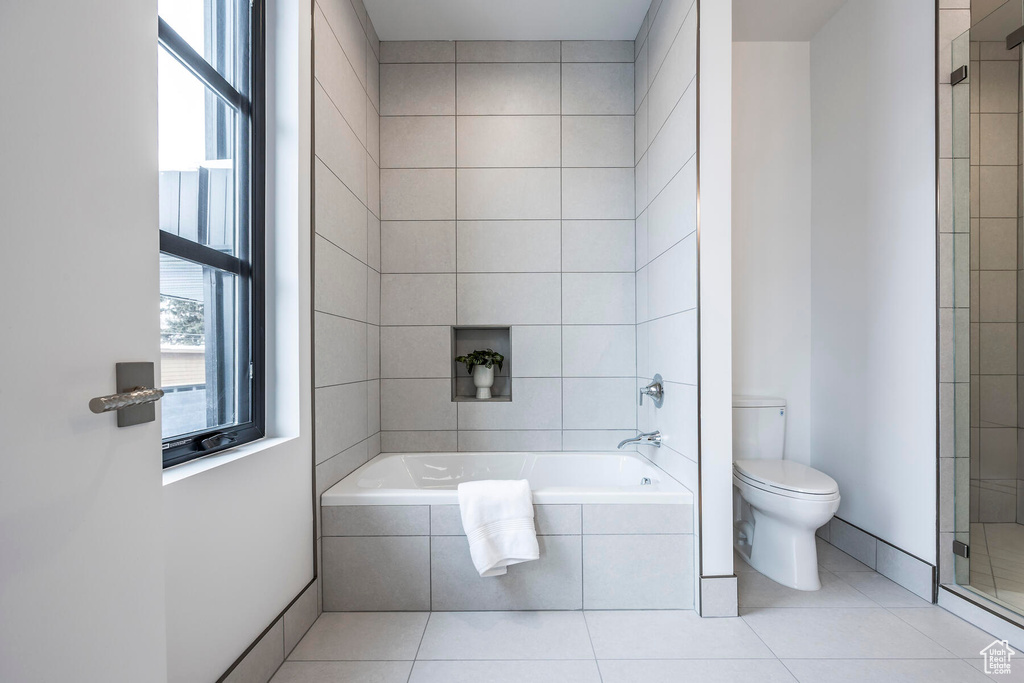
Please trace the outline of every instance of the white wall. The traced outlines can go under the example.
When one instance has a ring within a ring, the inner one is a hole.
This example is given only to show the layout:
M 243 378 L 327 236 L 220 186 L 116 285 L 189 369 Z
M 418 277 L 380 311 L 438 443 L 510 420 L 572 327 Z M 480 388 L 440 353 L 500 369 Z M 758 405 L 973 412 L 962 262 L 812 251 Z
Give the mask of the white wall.
M 811 143 L 810 46 L 808 42 L 745 42 L 733 44 L 732 200 L 733 370 L 733 394 L 779 396 L 787 400 L 785 458 L 810 464 L 811 212 Z
M 812 401 L 811 465 L 836 478 L 843 496 L 838 516 L 929 562 L 935 562 L 936 504 L 935 93 L 934 69 L 935 5 L 931 0 L 860 0 L 847 3 L 811 41 L 812 157 L 814 180 L 812 203 Z
M 168 681 L 190 682 L 217 679 L 313 578 L 313 506 L 310 349 L 309 136 L 309 38 L 309 3 L 271 0 L 267 5 L 268 25 L 267 175 L 268 289 L 267 345 L 268 439 L 164 472 L 164 535 L 166 562 Z
M 700 7 L 699 197 L 700 439 L 701 579 L 733 575 L 732 524 L 732 421 L 731 216 L 732 194 L 731 175 L 732 61 L 732 8 L 730 2 L 704 2 Z M 735 613 L 735 604 L 715 606 L 702 589 L 702 613 Z
M 124 681 L 158 683 L 165 680 L 164 609 L 160 497 L 161 465 L 159 421 L 117 429 L 115 415 L 92 415 L 87 406 L 90 398 L 115 391 L 115 362 L 158 360 L 157 43 L 157 3 L 131 0 L 56 0 L 55 2 L 0 2 L 0 232 L 0 289 L 3 293 L 3 334 L 0 343 L 0 462 L 0 681 Z

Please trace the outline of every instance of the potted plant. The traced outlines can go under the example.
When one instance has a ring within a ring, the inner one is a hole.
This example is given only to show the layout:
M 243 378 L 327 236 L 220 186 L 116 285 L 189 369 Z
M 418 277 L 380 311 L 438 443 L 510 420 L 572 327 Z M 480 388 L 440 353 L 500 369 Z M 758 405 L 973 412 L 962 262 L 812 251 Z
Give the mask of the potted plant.
M 491 399 L 491 388 L 494 382 L 494 366 L 496 365 L 500 372 L 505 357 L 489 348 L 482 350 L 475 350 L 469 354 L 457 357 L 455 361 L 466 365 L 468 373 L 472 375 L 474 384 L 476 388 L 476 399 Z

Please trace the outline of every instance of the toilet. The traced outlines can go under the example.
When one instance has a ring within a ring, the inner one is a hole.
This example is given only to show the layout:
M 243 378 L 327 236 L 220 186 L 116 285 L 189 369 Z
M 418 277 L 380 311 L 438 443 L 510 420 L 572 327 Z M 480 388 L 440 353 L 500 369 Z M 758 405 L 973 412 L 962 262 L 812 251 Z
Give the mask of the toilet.
M 733 413 L 734 547 L 755 570 L 781 584 L 798 590 L 813 591 L 821 587 L 818 571 L 815 531 L 830 520 L 840 506 L 839 486 L 831 477 L 806 465 L 783 459 L 786 406 L 785 399 L 769 397 L 734 396 Z

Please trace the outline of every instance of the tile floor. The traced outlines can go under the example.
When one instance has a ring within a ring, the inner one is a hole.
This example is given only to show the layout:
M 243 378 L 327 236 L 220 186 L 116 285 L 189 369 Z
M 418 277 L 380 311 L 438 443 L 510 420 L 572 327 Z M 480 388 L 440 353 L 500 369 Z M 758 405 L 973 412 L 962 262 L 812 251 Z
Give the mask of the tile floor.
M 811 594 L 787 589 L 758 574 L 738 558 L 740 618 L 702 619 L 691 611 L 323 613 L 273 678 L 272 683 L 370 682 L 379 683 L 459 683 L 528 681 L 532 683 L 665 683 L 681 681 L 810 682 L 891 681 L 941 683 L 982 683 L 989 679 L 982 671 L 979 652 L 993 637 L 903 589 L 832 546 L 819 542 L 822 589 Z M 1011 676 L 991 676 L 998 681 L 1024 681 L 1024 658 Z
M 1013 608 L 1024 609 L 1024 525 L 1012 523 L 975 523 L 971 525 L 970 546 L 970 587 Z

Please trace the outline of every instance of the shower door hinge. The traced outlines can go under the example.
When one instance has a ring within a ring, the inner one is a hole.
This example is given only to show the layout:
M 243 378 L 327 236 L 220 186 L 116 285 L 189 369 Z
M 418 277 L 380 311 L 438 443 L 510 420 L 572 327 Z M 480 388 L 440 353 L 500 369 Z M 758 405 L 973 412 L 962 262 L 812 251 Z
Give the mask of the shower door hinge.
M 950 73 L 950 82 L 951 86 L 956 85 L 966 79 L 968 75 L 968 65 L 964 65 Z
M 969 547 L 968 545 L 958 540 L 954 540 L 952 546 L 952 550 L 954 555 L 965 558 L 969 558 L 970 554 Z

